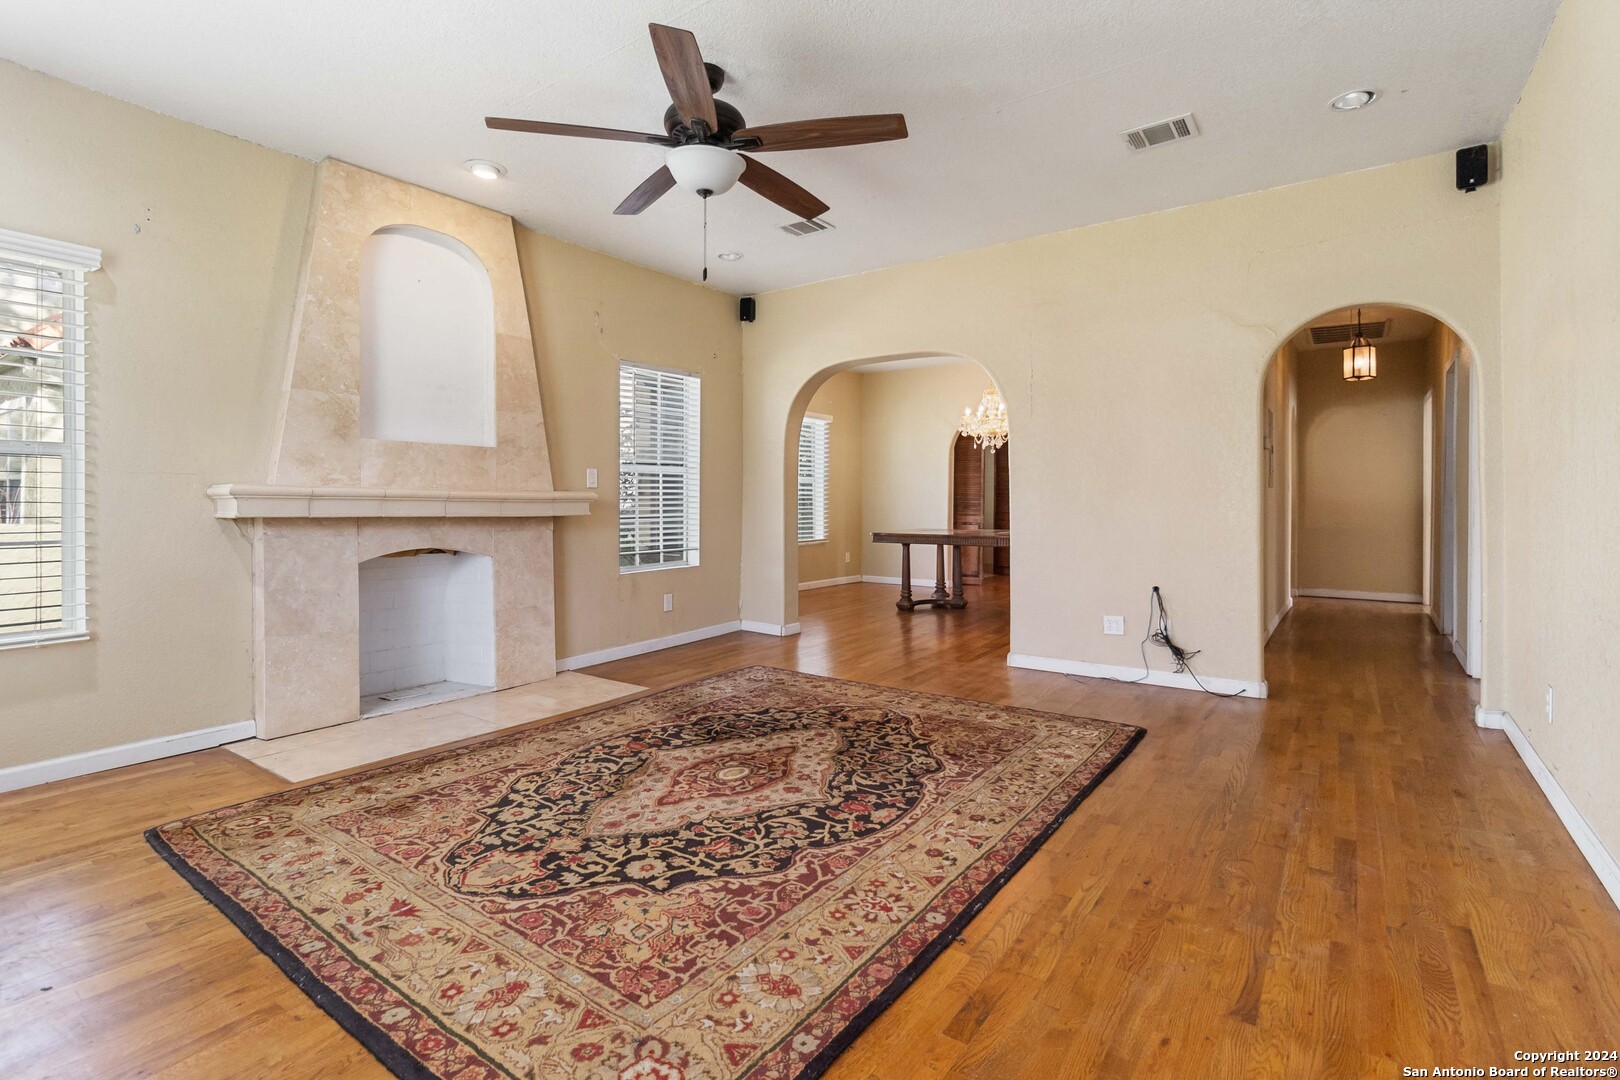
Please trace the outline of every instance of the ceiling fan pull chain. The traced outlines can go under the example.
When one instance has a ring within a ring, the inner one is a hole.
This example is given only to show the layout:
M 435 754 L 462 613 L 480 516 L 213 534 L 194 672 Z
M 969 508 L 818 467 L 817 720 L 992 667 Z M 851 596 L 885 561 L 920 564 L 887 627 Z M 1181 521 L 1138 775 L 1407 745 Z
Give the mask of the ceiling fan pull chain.
M 703 252 L 702 281 L 706 282 L 708 277 L 707 256 L 707 208 L 710 201 L 706 195 L 702 198 L 703 214 L 703 242 L 702 240 Z

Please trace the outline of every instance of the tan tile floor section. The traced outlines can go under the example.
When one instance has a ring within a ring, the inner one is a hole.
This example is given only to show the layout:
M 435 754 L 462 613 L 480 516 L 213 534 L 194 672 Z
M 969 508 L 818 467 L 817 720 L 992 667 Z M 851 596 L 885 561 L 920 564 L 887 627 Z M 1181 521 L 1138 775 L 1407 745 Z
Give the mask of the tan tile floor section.
M 553 679 L 486 694 L 450 701 L 269 740 L 251 739 L 229 745 L 225 748 L 290 781 L 300 781 L 353 768 L 611 701 L 646 689 L 641 686 L 566 671 Z

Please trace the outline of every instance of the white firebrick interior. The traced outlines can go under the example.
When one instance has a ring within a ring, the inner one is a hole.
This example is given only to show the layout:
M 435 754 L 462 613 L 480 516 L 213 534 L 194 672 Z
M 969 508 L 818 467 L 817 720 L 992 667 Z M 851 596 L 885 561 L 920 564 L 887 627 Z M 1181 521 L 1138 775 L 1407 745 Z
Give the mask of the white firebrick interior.
M 389 711 L 388 706 L 409 707 L 492 688 L 495 684 L 495 623 L 492 560 L 487 556 L 464 552 L 379 557 L 365 561 L 359 565 L 359 682 L 362 699 L 372 699 L 397 691 L 424 688 L 422 692 L 396 702 L 362 701 L 363 716 Z

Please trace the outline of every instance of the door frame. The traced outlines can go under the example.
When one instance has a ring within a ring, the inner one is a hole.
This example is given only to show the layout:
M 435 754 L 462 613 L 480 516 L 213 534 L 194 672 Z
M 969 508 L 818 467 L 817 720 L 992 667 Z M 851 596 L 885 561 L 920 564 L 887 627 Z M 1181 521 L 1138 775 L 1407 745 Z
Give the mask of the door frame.
M 1434 446 L 1436 411 L 1433 389 L 1425 393 L 1423 401 L 1422 458 L 1422 596 L 1432 615 L 1436 607 L 1434 558 L 1435 540 L 1434 536 L 1435 466 Z
M 1455 643 L 1457 622 L 1456 498 L 1457 466 L 1457 400 L 1458 356 L 1454 354 L 1446 363 L 1442 383 L 1441 475 L 1440 514 L 1440 549 L 1437 569 L 1438 583 L 1432 617 L 1437 629 Z

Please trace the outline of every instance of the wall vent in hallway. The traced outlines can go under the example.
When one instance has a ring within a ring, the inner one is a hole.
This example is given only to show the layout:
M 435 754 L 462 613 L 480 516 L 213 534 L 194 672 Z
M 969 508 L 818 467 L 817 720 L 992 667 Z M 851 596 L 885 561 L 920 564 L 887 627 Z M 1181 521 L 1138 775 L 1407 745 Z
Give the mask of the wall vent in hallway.
M 1313 327 L 1309 330 L 1314 345 L 1327 345 L 1352 342 L 1356 334 L 1356 323 Z M 1361 327 L 1362 336 L 1370 340 L 1374 340 L 1384 337 L 1388 332 L 1389 320 L 1373 322 L 1362 322 Z
M 1164 144 L 1200 135 L 1200 129 L 1191 113 L 1120 133 L 1132 150 L 1141 151 Z
M 782 231 L 793 236 L 805 236 L 833 229 L 834 225 L 818 218 L 793 222 L 779 227 Z

